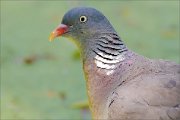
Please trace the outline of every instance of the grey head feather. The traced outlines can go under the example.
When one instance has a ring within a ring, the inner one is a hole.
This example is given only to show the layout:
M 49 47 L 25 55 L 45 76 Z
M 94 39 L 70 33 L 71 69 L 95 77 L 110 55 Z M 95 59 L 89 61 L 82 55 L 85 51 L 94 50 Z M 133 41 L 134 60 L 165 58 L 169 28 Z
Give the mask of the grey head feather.
M 87 7 L 77 7 L 79 8 L 74 8 L 70 10 L 65 14 L 63 18 L 62 23 L 63 24 L 70 26 L 69 31 L 71 31 L 66 34 L 64 34 L 65 37 L 69 37 L 73 39 L 79 47 L 82 53 L 82 56 L 85 58 L 89 57 L 89 56 L 93 58 L 96 56 L 102 57 L 99 59 L 106 59 L 104 63 L 106 64 L 107 61 L 111 63 L 109 60 L 116 59 L 117 62 L 117 60 L 121 54 L 121 53 L 126 51 L 128 50 L 121 39 L 117 34 L 116 32 L 106 17 L 100 12 L 93 8 Z M 85 16 L 87 18 L 86 22 L 81 22 L 80 19 L 81 16 Z

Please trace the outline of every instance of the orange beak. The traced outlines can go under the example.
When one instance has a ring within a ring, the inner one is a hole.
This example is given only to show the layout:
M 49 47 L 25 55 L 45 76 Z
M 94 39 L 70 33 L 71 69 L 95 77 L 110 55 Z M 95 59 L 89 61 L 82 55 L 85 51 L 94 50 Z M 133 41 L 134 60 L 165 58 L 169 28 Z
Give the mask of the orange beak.
M 54 40 L 54 38 L 55 38 L 62 35 L 68 31 L 68 26 L 63 24 L 60 24 L 50 35 L 49 40 L 50 42 Z

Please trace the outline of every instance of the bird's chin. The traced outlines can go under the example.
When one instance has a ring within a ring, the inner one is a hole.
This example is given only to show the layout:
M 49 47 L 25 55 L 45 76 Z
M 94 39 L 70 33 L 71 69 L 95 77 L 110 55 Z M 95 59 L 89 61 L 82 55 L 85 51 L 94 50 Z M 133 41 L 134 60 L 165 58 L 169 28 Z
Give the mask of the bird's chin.
M 65 34 L 62 36 L 73 42 L 74 44 L 75 42 L 75 44 L 80 50 L 80 44 L 78 39 L 72 35 L 67 33 L 68 34 Z
M 64 37 L 69 39 L 73 39 L 73 36 L 72 36 L 70 31 L 68 31 L 64 33 L 59 37 Z

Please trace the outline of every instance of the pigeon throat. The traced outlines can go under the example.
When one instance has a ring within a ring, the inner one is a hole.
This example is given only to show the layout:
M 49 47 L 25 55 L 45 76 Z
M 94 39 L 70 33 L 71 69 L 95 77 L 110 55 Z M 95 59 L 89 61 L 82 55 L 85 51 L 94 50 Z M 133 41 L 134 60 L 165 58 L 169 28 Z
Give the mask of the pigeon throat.
M 96 41 L 94 49 L 91 51 L 93 51 L 95 55 L 94 58 L 94 63 L 96 64 L 97 68 L 105 70 L 105 71 L 107 75 L 110 75 L 115 72 L 114 71 L 120 62 L 124 61 L 125 57 L 125 53 L 129 50 L 127 48 L 117 34 L 113 33 L 106 33 L 97 38 Z

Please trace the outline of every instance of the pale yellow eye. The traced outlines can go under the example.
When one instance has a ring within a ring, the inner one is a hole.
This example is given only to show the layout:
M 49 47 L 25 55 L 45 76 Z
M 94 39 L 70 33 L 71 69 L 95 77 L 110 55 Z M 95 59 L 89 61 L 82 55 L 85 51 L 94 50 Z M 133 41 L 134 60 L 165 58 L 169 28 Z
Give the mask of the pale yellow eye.
M 86 22 L 87 21 L 87 17 L 85 16 L 81 16 L 80 18 L 80 22 Z

